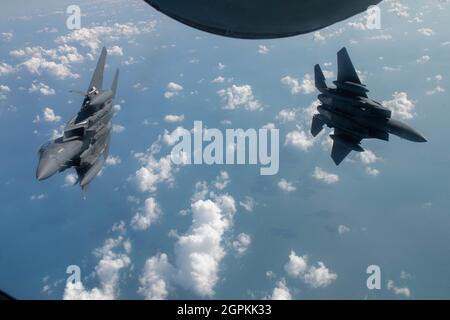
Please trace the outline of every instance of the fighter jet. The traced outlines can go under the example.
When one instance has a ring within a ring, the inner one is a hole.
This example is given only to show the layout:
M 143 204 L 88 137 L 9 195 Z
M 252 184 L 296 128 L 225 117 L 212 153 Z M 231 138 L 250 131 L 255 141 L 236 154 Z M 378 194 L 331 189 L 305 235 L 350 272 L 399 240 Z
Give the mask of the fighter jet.
M 378 4 L 383 0 L 347 0 L 343 1 L 331 0 L 208 0 L 144 0 L 151 6 L 172 18 L 182 23 L 197 29 L 211 33 L 228 37 L 251 39 L 269 39 L 287 37 L 307 33 L 321 29 L 367 10 L 369 6 Z
M 392 112 L 366 95 L 370 91 L 361 82 L 346 49 L 342 48 L 338 53 L 338 77 L 334 82 L 335 88 L 327 88 L 324 75 L 319 65 L 315 65 L 315 86 L 322 93 L 317 97 L 321 103 L 317 108 L 318 113 L 313 116 L 311 128 L 311 134 L 315 137 L 320 133 L 325 125 L 334 129 L 334 133 L 330 135 L 333 143 L 331 156 L 336 165 L 340 164 L 351 151 L 361 152 L 365 150 L 359 145 L 363 139 L 373 138 L 388 141 L 390 133 L 410 141 L 417 142 L 424 142 L 428 141 L 419 132 L 402 122 L 391 118 Z
M 85 97 L 81 108 L 77 115 L 69 121 L 64 130 L 63 136 L 58 138 L 43 145 L 38 152 L 39 158 L 39 162 L 36 173 L 36 178 L 41 181 L 74 166 L 78 176 L 78 182 L 83 190 L 87 189 L 90 183 L 97 175 L 103 166 L 104 162 L 108 155 L 109 151 L 111 130 L 112 126 L 111 120 L 113 116 L 113 101 L 115 97 L 118 83 L 119 70 L 117 68 L 114 78 L 111 89 L 102 89 L 104 69 L 106 60 L 107 52 L 106 48 L 103 48 L 90 84 L 86 93 L 78 92 Z

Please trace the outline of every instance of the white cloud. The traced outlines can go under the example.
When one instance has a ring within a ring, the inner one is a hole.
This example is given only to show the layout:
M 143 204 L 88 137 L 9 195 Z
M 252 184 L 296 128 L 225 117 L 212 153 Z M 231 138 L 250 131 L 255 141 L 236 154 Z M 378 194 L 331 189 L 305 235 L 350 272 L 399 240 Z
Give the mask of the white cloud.
M 166 99 L 170 99 L 174 97 L 179 95 L 183 90 L 183 87 L 177 83 L 171 82 L 167 85 L 166 92 L 165 91 L 164 96 Z
M 292 277 L 294 278 L 298 278 L 302 276 L 306 272 L 308 267 L 307 256 L 299 256 L 293 251 L 292 250 L 289 256 L 289 261 L 285 264 L 284 268 L 287 274 Z
M 145 230 L 149 228 L 154 222 L 158 220 L 161 214 L 161 210 L 155 199 L 156 198 L 151 197 L 147 199 L 146 198 L 144 207 L 132 218 L 131 225 L 134 229 L 139 230 Z
M 336 183 L 339 181 L 339 176 L 335 174 L 329 173 L 325 171 L 319 167 L 316 166 L 312 176 L 319 181 L 321 181 L 327 184 L 331 184 Z
M 350 228 L 344 225 L 339 225 L 338 228 L 338 233 L 342 235 L 343 234 L 349 232 L 350 232 Z
M 281 179 L 277 184 L 280 189 L 286 192 L 291 192 L 296 191 L 296 187 L 295 187 L 293 182 L 290 182 L 285 179 Z
M 109 55 L 110 54 L 112 56 L 121 56 L 125 55 L 123 53 L 123 49 L 120 47 L 116 45 L 115 46 L 111 46 L 113 47 L 107 49 Z
M 264 45 L 259 45 L 258 48 L 258 53 L 262 54 L 266 54 L 270 51 L 268 47 Z
M 137 184 L 138 188 L 141 192 L 155 192 L 158 184 L 163 183 L 169 183 L 169 184 L 173 182 L 173 175 L 172 171 L 173 169 L 170 154 L 157 160 L 151 152 L 150 154 L 146 155 L 142 155 L 141 160 L 145 163 L 135 174 L 135 180 Z
M 130 243 L 121 236 L 120 237 L 107 239 L 102 247 L 96 250 L 94 253 L 99 259 L 99 261 L 95 268 L 95 274 L 98 278 L 101 285 L 90 290 L 85 288 L 81 281 L 73 283 L 67 281 L 63 297 L 66 300 L 112 300 L 117 298 L 119 293 L 118 287 L 120 279 L 120 274 L 121 270 L 129 266 L 131 262 L 129 257 Z M 124 252 L 118 253 L 115 251 L 120 249 Z
M 280 121 L 282 123 L 291 122 L 296 120 L 297 112 L 297 110 L 295 109 L 284 109 L 280 111 L 279 112 L 276 117 L 276 120 Z
M 14 37 L 13 33 L 9 32 L 2 32 L 1 35 L 3 40 L 8 41 L 9 41 Z
M 244 200 L 245 201 L 240 201 L 239 204 L 241 206 L 247 211 L 250 212 L 252 212 L 256 204 L 255 200 L 251 197 L 250 196 L 246 196 Z
M 42 119 L 46 122 L 59 122 L 61 119 L 61 117 L 55 114 L 54 110 L 48 107 L 46 107 L 45 109 L 44 107 Z M 41 117 L 38 114 L 33 122 L 36 123 L 40 122 Z
M 221 83 L 225 82 L 225 78 L 221 76 L 219 76 L 217 77 L 210 82 L 214 83 Z
M 167 255 L 163 253 L 164 254 L 159 254 L 148 259 L 145 264 L 144 269 L 141 276 L 139 280 L 140 285 L 138 291 L 145 299 L 150 300 L 163 300 L 167 298 L 168 294 L 168 280 L 172 275 L 174 271 L 172 265 L 168 261 Z
M 255 98 L 253 94 L 252 88 L 249 84 L 240 86 L 233 85 L 229 88 L 218 91 L 218 95 L 223 98 L 223 99 L 226 104 L 227 105 L 223 108 L 233 110 L 239 107 L 243 106 L 246 110 L 253 111 L 260 110 L 262 107 L 261 103 L 257 100 Z
M 367 164 L 372 164 L 382 159 L 378 157 L 372 152 L 373 151 L 367 149 L 364 152 L 358 153 L 358 157 L 359 157 L 362 163 Z
M 107 166 L 115 166 L 120 164 L 121 162 L 121 160 L 119 156 L 113 156 L 109 155 L 106 160 L 105 163 Z
M 426 95 L 434 95 L 436 94 L 445 92 L 446 90 L 442 87 L 438 85 L 434 89 L 426 91 Z
M 393 280 L 388 280 L 387 286 L 388 290 L 392 291 L 395 295 L 402 295 L 406 297 L 410 297 L 411 295 L 410 289 L 407 287 L 397 287 L 395 284 Z
M 306 74 L 301 81 L 301 82 L 297 79 L 290 76 L 287 76 L 281 79 L 281 82 L 286 85 L 290 88 L 291 94 L 296 95 L 301 93 L 305 94 L 309 94 L 314 93 L 316 89 L 315 88 L 314 80 L 310 74 Z
M 155 21 L 149 21 L 147 22 L 142 22 L 134 23 L 130 22 L 125 24 L 115 23 L 111 25 L 100 25 L 88 28 L 83 28 L 72 31 L 67 35 L 58 37 L 55 42 L 62 44 L 77 42 L 82 46 L 90 49 L 93 55 L 101 46 L 105 41 L 112 42 L 118 39 L 129 38 L 140 34 L 152 32 L 154 30 L 156 23 Z
M 417 31 L 421 34 L 425 36 L 432 36 L 436 33 L 430 28 L 419 28 Z
M 369 175 L 374 176 L 378 176 L 380 173 L 381 172 L 377 169 L 373 168 L 369 166 L 367 167 L 366 168 L 366 173 Z
M 33 92 L 39 92 L 43 95 L 46 96 L 51 95 L 55 95 L 55 90 L 51 88 L 47 85 L 41 82 L 37 83 L 38 82 L 33 82 L 31 86 L 28 90 L 30 93 Z
M 171 123 L 180 122 L 184 121 L 184 115 L 166 115 L 164 118 L 165 122 Z
M 328 269 L 322 262 L 318 262 L 318 267 L 313 266 L 309 268 L 307 272 L 304 276 L 304 281 L 308 284 L 315 288 L 326 287 L 330 284 L 337 279 L 337 275 Z
M 232 246 L 238 256 L 241 256 L 245 254 L 252 241 L 251 236 L 245 233 L 240 233 L 237 237 L 232 243 Z
M 221 171 L 219 175 L 219 177 L 218 175 L 213 183 L 213 184 L 216 189 L 221 190 L 225 189 L 227 186 L 231 181 L 229 175 L 226 171 Z
M 290 146 L 296 149 L 298 149 L 302 151 L 307 151 L 314 146 L 314 138 L 301 129 L 301 131 L 295 130 L 290 132 L 286 135 L 285 144 L 286 146 Z
M 285 280 L 283 279 L 278 282 L 277 282 L 276 286 L 273 290 L 272 294 L 270 297 L 271 300 L 292 300 L 292 296 L 289 289 L 286 284 Z
M 44 199 L 47 196 L 44 194 L 40 194 L 36 195 L 32 195 L 30 198 L 31 201 L 40 200 Z
M 115 133 L 122 133 L 125 129 L 125 127 L 121 125 L 117 124 L 113 124 L 112 131 Z
M 78 178 L 77 174 L 73 173 L 69 173 L 71 174 L 67 174 L 64 179 L 64 186 L 73 186 L 78 180 Z
M 15 71 L 15 68 L 5 63 L 1 62 L 0 65 L 0 76 L 6 75 Z
M 404 120 L 408 120 L 413 118 L 415 114 L 414 113 L 415 104 L 414 101 L 408 99 L 408 96 L 406 92 L 396 92 L 392 95 L 393 99 L 391 100 L 382 102 L 383 106 L 392 110 L 394 116 L 397 116 Z
M 11 91 L 9 87 L 6 85 L 0 85 L 0 100 L 5 100 L 7 96 L 7 92 L 8 93 Z
M 430 61 L 431 59 L 431 57 L 427 55 L 425 55 L 421 57 L 416 60 L 416 63 L 420 64 L 424 64 Z

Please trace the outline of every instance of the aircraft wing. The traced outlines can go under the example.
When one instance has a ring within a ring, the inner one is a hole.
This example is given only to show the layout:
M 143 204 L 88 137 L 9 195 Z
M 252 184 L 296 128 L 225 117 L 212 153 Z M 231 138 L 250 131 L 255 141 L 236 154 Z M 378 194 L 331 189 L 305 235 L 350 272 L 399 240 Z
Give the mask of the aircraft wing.
M 336 128 L 334 131 L 334 136 L 333 140 L 334 140 L 332 148 L 331 156 L 336 165 L 339 165 L 348 155 L 352 151 L 356 151 L 361 152 L 363 150 L 359 144 L 361 141 L 361 139 Z
M 337 55 L 338 59 L 338 76 L 337 81 L 342 83 L 346 82 L 350 82 L 358 84 L 362 84 L 355 69 L 347 51 L 345 47 L 339 51 Z
M 103 77 L 105 65 L 106 61 L 107 51 L 105 47 L 103 47 L 102 51 L 95 70 L 90 84 L 88 89 L 88 93 L 94 87 L 99 90 L 103 89 L 102 88 L 103 82 Z

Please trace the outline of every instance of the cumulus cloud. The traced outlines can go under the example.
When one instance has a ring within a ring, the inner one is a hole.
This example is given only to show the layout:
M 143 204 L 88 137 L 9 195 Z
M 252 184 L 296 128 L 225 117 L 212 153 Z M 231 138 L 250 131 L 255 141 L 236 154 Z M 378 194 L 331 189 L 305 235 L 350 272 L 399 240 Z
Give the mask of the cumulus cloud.
M 251 212 L 252 212 L 256 204 L 255 200 L 251 197 L 250 196 L 246 196 L 244 200 L 239 202 L 239 205 L 243 207 L 246 211 Z
M 73 173 L 69 173 L 71 174 L 67 174 L 64 179 L 64 186 L 71 186 L 76 185 L 74 184 L 78 181 L 78 177 L 77 174 Z
M 252 111 L 260 110 L 262 107 L 261 103 L 257 100 L 255 98 L 253 94 L 252 87 L 248 84 L 240 86 L 233 85 L 226 89 L 219 90 L 218 93 L 219 96 L 222 97 L 226 105 L 223 109 L 228 109 L 233 110 L 238 108 L 242 106 L 247 110 Z
M 417 31 L 421 34 L 425 36 L 432 36 L 436 33 L 432 30 L 434 29 L 428 28 L 419 28 Z
M 289 146 L 302 151 L 307 151 L 314 146 L 314 138 L 303 130 L 295 130 L 290 132 L 286 135 L 285 144 L 285 146 Z
M 312 286 L 313 288 L 326 287 L 330 284 L 337 279 L 337 275 L 331 271 L 325 266 L 323 262 L 318 262 L 318 267 L 314 266 L 310 267 L 308 271 L 304 276 L 304 282 Z
M 411 292 L 409 288 L 407 287 L 400 287 L 396 286 L 393 280 L 388 280 L 387 286 L 388 290 L 392 291 L 395 295 L 401 295 L 408 298 L 411 296 Z
M 337 274 L 328 269 L 323 262 L 318 262 L 317 266 L 309 266 L 307 256 L 299 256 L 292 250 L 289 256 L 289 261 L 285 264 L 284 268 L 287 274 L 292 277 L 303 280 L 307 284 L 314 288 L 325 287 L 329 286 L 333 282 L 337 279 Z
M 102 247 L 94 251 L 94 253 L 99 259 L 99 261 L 95 268 L 95 274 L 99 280 L 101 286 L 90 289 L 85 288 L 82 281 L 72 282 L 67 282 L 64 292 L 63 298 L 66 300 L 112 300 L 118 298 L 119 292 L 118 286 L 120 279 L 120 274 L 122 270 L 130 265 L 131 261 L 129 255 L 131 249 L 130 242 L 119 235 L 117 238 L 111 238 L 107 239 Z
M 251 236 L 245 233 L 240 233 L 232 243 L 232 246 L 238 256 L 241 256 L 245 254 L 252 241 Z
M 404 120 L 408 120 L 413 118 L 415 114 L 414 111 L 415 105 L 414 101 L 408 99 L 408 96 L 406 92 L 396 92 L 392 95 L 393 99 L 392 100 L 384 101 L 382 102 L 383 106 L 392 110 L 394 116 L 399 117 Z
M 9 87 L 6 85 L 0 85 L 0 100 L 5 100 L 7 97 L 7 93 L 9 93 L 11 91 Z
M 229 175 L 226 171 L 221 171 L 219 175 L 219 177 L 218 175 L 213 183 L 213 184 L 216 189 L 221 190 L 225 189 L 227 186 L 231 181 Z
M 277 120 L 282 123 L 291 122 L 296 120 L 297 112 L 297 110 L 295 109 L 284 109 L 280 111 L 279 112 L 276 117 L 276 121 Z
M 281 179 L 277 184 L 279 188 L 285 192 L 291 192 L 296 191 L 296 187 L 295 187 L 293 182 L 290 182 L 285 179 Z
M 109 55 L 110 54 L 112 56 L 123 56 L 123 50 L 120 46 L 114 45 L 116 46 L 113 46 L 107 49 Z
M 277 282 L 276 286 L 273 290 L 272 294 L 269 298 L 272 300 L 292 300 L 292 296 L 290 291 L 286 284 L 286 281 L 283 279 L 278 282 Z
M 259 45 L 258 48 L 258 53 L 263 54 L 263 55 L 268 53 L 270 51 L 268 47 L 264 45 Z
M 183 87 L 177 83 L 171 82 L 167 85 L 166 92 L 165 91 L 164 96 L 166 99 L 170 99 L 174 97 L 179 95 L 183 90 Z
M 140 285 L 138 291 L 145 299 L 150 300 L 165 300 L 167 297 L 169 292 L 168 284 L 168 280 L 173 275 L 174 271 L 173 267 L 168 261 L 167 255 L 163 253 L 164 254 L 159 254 L 148 259 L 145 264 L 143 272 L 139 279 Z
M 350 228 L 344 225 L 339 225 L 338 228 L 338 233 L 342 235 L 343 234 L 349 232 L 350 232 Z
M 297 278 L 301 276 L 306 272 L 308 267 L 307 256 L 299 256 L 292 250 L 289 256 L 289 261 L 285 264 L 284 268 L 287 274 L 293 278 Z
M 427 55 L 425 55 L 421 57 L 416 60 L 416 63 L 420 64 L 424 64 L 430 61 L 431 59 L 431 57 Z
M 15 68 L 10 65 L 6 64 L 7 63 L 0 62 L 0 76 L 6 75 L 15 71 Z
M 184 121 L 184 115 L 167 115 L 164 117 L 164 121 L 170 123 L 180 122 Z
M 51 88 L 47 85 L 41 82 L 33 82 L 31 86 L 28 90 L 31 94 L 33 92 L 38 92 L 43 95 L 46 96 L 51 95 L 55 95 L 55 90 Z
M 107 166 L 115 166 L 120 164 L 121 162 L 121 160 L 119 156 L 113 156 L 109 155 L 106 160 L 105 163 Z
M 144 207 L 133 217 L 130 223 L 133 229 L 138 230 L 145 230 L 149 228 L 154 222 L 158 220 L 161 214 L 161 209 L 157 203 L 155 198 L 151 197 L 147 199 L 146 198 Z
M 17 66 L 22 67 L 31 73 L 40 75 L 44 72 L 56 77 L 58 79 L 75 78 L 73 79 L 79 78 L 79 74 L 73 73 L 71 69 L 71 63 L 81 63 L 85 58 L 78 52 L 77 48 L 66 44 L 64 44 L 52 49 L 46 49 L 40 46 L 30 47 L 26 47 L 23 49 L 10 51 L 10 55 L 16 58 L 23 59 L 25 60 Z
M 140 154 L 137 155 L 140 159 L 143 165 L 135 174 L 135 180 L 139 190 L 142 192 L 155 192 L 158 184 L 163 183 L 172 183 L 174 179 L 173 176 L 173 169 L 170 154 L 157 160 L 152 152 L 146 155 Z
M 61 117 L 55 114 L 54 110 L 48 107 L 47 107 L 43 109 L 42 118 L 38 115 L 36 117 L 33 121 L 35 123 L 41 122 L 40 121 L 41 119 L 45 121 L 46 122 L 59 122 L 61 119 Z
M 187 289 L 191 290 L 200 296 L 205 297 L 211 297 L 215 294 L 214 289 L 219 279 L 220 264 L 226 253 L 223 244 L 225 232 L 231 228 L 234 215 L 236 211 L 234 198 L 228 195 L 213 195 L 211 199 L 205 200 L 197 200 L 191 204 L 192 219 L 192 223 L 186 233 L 180 236 L 175 244 L 175 264 L 173 268 L 168 266 L 167 258 L 163 262 L 164 270 L 171 270 L 169 274 L 162 275 L 162 272 L 158 272 L 156 276 L 152 276 L 153 281 L 147 281 L 152 285 L 141 286 L 140 292 L 145 296 L 155 296 L 155 291 L 159 293 L 158 297 L 167 297 L 167 285 L 171 281 Z M 158 256 L 150 258 L 146 264 L 154 265 L 156 261 L 161 261 L 161 255 L 158 260 Z M 148 288 L 153 288 L 147 293 Z M 149 268 L 153 270 L 156 268 Z
M 336 183 L 339 181 L 339 176 L 335 174 L 329 173 L 325 171 L 319 167 L 316 166 L 314 171 L 312 175 L 316 180 L 321 181 L 327 184 L 331 184 Z
M 112 131 L 112 132 L 117 133 L 123 133 L 121 132 L 125 131 L 125 127 L 121 125 L 117 124 L 113 124 Z
M 282 83 L 289 87 L 291 94 L 296 95 L 301 93 L 306 94 L 310 94 L 315 92 L 315 86 L 313 77 L 309 74 L 306 74 L 301 81 L 298 79 L 294 78 L 290 76 L 287 76 L 281 79 Z
M 60 44 L 74 43 L 78 43 L 83 47 L 89 48 L 92 54 L 93 54 L 102 46 L 105 41 L 111 42 L 121 38 L 130 38 L 137 35 L 152 32 L 156 25 L 156 21 L 150 21 L 146 22 L 141 22 L 135 23 L 131 22 L 122 24 L 118 23 L 115 23 L 111 25 L 101 25 L 74 30 L 67 35 L 61 36 L 56 39 L 56 42 Z

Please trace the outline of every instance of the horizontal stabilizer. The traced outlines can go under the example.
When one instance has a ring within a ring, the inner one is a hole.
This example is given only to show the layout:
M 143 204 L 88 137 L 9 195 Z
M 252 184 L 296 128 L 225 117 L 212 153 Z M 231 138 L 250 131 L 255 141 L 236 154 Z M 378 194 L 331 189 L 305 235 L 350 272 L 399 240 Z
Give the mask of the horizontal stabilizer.
M 365 150 L 360 146 L 361 139 L 357 137 L 348 134 L 339 129 L 335 129 L 334 134 L 329 136 L 333 140 L 333 144 L 331 156 L 334 161 L 336 165 L 339 165 L 348 155 L 351 151 L 362 152 Z
M 320 118 L 321 117 L 317 114 L 313 116 L 311 128 L 311 134 L 315 137 L 322 131 L 325 124 Z

